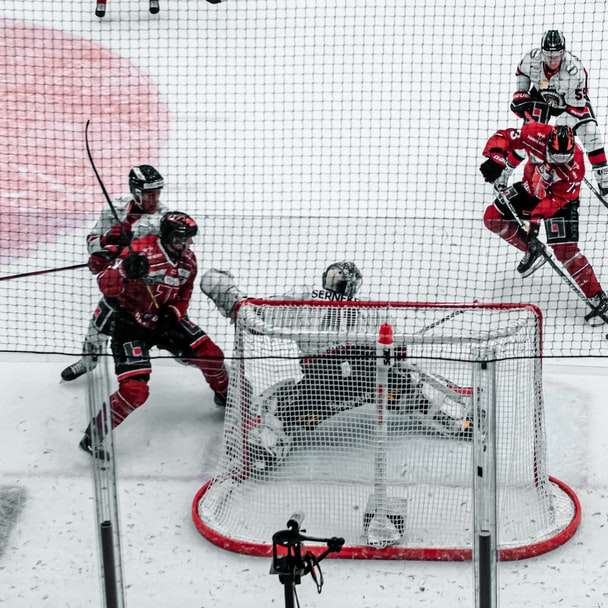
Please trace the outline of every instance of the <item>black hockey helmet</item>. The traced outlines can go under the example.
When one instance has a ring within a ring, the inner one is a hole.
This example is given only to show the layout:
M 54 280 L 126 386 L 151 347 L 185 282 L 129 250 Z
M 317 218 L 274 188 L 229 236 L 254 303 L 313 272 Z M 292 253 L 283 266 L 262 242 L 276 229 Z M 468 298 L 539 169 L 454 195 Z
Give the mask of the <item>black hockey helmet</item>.
M 565 51 L 565 38 L 563 34 L 558 30 L 549 30 L 544 33 L 542 40 L 541 48 L 543 52 L 561 52 Z
M 562 33 L 557 30 L 548 30 L 543 36 L 541 47 L 543 61 L 548 68 L 552 70 L 557 70 L 559 67 L 563 58 L 565 50 L 565 39 Z
M 177 236 L 183 242 L 197 235 L 198 229 L 196 221 L 186 213 L 178 211 L 170 211 L 162 216 L 160 223 L 160 237 L 162 242 L 171 244 Z
M 362 274 L 353 262 L 343 261 L 341 262 L 335 262 L 329 265 L 322 276 L 323 289 L 331 291 L 350 299 L 354 297 L 360 287 L 362 280 Z
M 564 164 L 569 162 L 574 158 L 575 144 L 574 133 L 571 127 L 563 125 L 553 127 L 547 142 L 546 155 L 548 161 L 553 164 Z
M 136 200 L 140 201 L 143 193 L 147 191 L 159 190 L 164 187 L 164 180 L 161 174 L 151 165 L 145 164 L 133 167 L 130 171 L 128 178 L 130 191 Z

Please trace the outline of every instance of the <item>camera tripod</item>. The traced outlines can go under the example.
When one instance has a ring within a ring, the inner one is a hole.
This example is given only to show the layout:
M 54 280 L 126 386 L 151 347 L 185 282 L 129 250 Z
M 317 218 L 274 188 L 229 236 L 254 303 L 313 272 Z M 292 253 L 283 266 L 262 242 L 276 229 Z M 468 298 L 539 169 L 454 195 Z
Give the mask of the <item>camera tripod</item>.
M 318 569 L 320 577 L 318 578 L 315 570 L 323 559 L 333 552 L 340 552 L 345 540 L 339 537 L 325 538 L 318 538 L 301 535 L 300 526 L 303 519 L 303 514 L 295 514 L 287 521 L 287 529 L 279 531 L 273 534 L 272 562 L 269 574 L 277 574 L 284 587 L 285 608 L 294 608 L 298 605 L 295 586 L 301 583 L 301 578 L 310 573 L 317 586 L 319 594 L 323 584 L 323 579 L 320 567 Z M 302 541 L 308 541 L 324 543 L 328 546 L 322 553 L 317 556 L 311 552 L 307 552 L 302 556 Z M 283 547 L 287 552 L 283 555 L 279 556 L 277 547 Z

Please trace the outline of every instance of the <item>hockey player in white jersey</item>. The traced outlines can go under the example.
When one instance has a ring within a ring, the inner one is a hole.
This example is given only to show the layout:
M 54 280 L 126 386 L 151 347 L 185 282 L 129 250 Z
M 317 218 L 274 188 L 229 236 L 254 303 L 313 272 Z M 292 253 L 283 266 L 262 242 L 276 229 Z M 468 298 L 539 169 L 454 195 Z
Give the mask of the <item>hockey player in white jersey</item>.
M 608 194 L 608 165 L 602 135 L 588 96 L 588 73 L 580 60 L 566 49 L 566 42 L 563 33 L 557 30 L 548 30 L 543 36 L 540 48 L 533 49 L 523 57 L 516 70 L 516 89 L 512 98 L 511 109 L 519 118 L 548 124 L 555 117 L 555 125 L 570 125 L 581 142 L 591 164 L 601 195 Z
M 285 352 L 286 362 L 269 386 L 254 391 L 249 385 L 245 391 L 252 396 L 251 406 L 261 422 L 249 432 L 249 461 L 259 472 L 271 467 L 286 457 L 296 436 L 301 432 L 312 432 L 324 421 L 341 412 L 372 402 L 375 397 L 375 376 L 376 358 L 375 345 L 348 344 L 320 345 L 297 339 L 283 341 L 293 344 L 293 351 Z M 470 418 L 440 409 L 446 402 L 446 395 L 441 393 L 441 379 L 424 374 L 413 365 L 408 365 L 406 350 L 396 348 L 396 356 L 402 363 L 392 367 L 389 377 L 388 410 L 395 413 L 416 415 L 431 427 L 430 431 L 446 437 L 470 439 Z M 353 262 L 334 262 L 323 272 L 321 289 L 302 285 L 276 298 L 283 300 L 308 300 L 355 301 L 363 277 Z M 238 304 L 247 297 L 237 286 L 231 272 L 212 269 L 201 275 L 201 289 L 214 303 L 222 315 L 234 321 Z M 321 329 L 355 326 L 366 311 L 330 307 L 320 321 Z M 248 306 L 239 314 L 250 315 L 241 320 L 253 334 L 266 334 L 266 319 Z M 438 402 L 434 407 L 425 392 Z M 455 400 L 462 401 L 458 394 Z
M 104 207 L 95 225 L 87 237 L 87 247 L 89 255 L 88 265 L 92 273 L 97 274 L 112 264 L 123 248 L 129 245 L 132 239 L 159 233 L 161 216 L 168 210 L 160 204 L 160 193 L 164 186 L 164 178 L 152 165 L 141 165 L 131 168 L 128 178 L 130 193 L 116 199 L 113 203 L 120 223 L 116 223 L 116 218 L 109 207 Z M 83 346 L 83 353 L 96 353 L 104 349 L 108 341 L 113 310 L 112 302 L 105 298 L 101 298 L 89 323 Z M 94 354 L 88 355 L 84 354 L 79 360 L 65 368 L 61 373 L 62 381 L 72 381 L 97 365 L 98 358 Z

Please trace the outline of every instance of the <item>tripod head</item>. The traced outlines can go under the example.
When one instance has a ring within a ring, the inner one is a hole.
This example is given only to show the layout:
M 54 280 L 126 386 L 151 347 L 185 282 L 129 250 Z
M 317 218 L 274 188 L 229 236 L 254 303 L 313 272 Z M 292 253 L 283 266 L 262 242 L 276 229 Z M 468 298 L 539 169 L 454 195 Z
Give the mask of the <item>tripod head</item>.
M 286 607 L 292 606 L 296 585 L 301 583 L 301 577 L 311 573 L 320 594 L 323 583 L 322 575 L 319 583 L 315 570 L 319 563 L 332 552 L 339 552 L 346 541 L 341 537 L 320 538 L 303 535 L 300 527 L 304 517 L 304 513 L 294 513 L 287 523 L 287 529 L 276 532 L 273 536 L 272 561 L 270 573 L 279 575 L 279 579 L 285 586 Z M 302 556 L 302 541 L 326 543 L 326 548 L 321 554 L 317 556 L 311 552 L 307 552 Z M 285 555 L 279 555 L 279 547 L 284 547 Z

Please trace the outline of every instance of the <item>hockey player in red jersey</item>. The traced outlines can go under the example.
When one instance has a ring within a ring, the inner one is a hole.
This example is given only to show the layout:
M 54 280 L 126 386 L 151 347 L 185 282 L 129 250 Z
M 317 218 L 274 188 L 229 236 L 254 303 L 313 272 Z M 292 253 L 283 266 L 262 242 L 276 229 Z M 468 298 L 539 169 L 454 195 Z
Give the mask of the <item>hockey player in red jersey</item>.
M 549 123 L 555 116 L 555 124 L 570 126 L 583 145 L 590 162 L 601 194 L 608 194 L 608 165 L 601 132 L 588 96 L 588 76 L 587 71 L 579 59 L 566 50 L 566 42 L 563 33 L 557 30 L 548 30 L 543 36 L 540 47 L 533 49 L 523 57 L 517 68 L 516 75 L 516 88 L 511 105 L 512 112 L 526 121 L 528 115 L 537 122 Z
M 511 129 L 500 130 L 490 137 L 482 153 L 488 159 L 479 167 L 485 180 L 493 184 L 500 194 L 485 211 L 484 222 L 486 227 L 525 254 L 517 269 L 523 277 L 529 276 L 547 260 L 535 244 L 540 223 L 544 222 L 547 240 L 555 255 L 600 314 L 608 311 L 608 299 L 601 286 L 589 261 L 578 248 L 579 222 L 578 214 L 580 186 L 585 174 L 583 150 L 575 143 L 573 130 L 567 125 L 553 126 L 529 121 L 521 130 Z M 524 159 L 528 155 L 522 181 L 508 186 L 508 180 L 512 172 Z M 505 199 L 510 202 L 519 218 L 530 223 L 529 233 L 519 227 L 505 204 Z M 588 319 L 591 324 L 598 324 L 603 321 L 597 314 Z
M 162 175 L 151 165 L 145 164 L 131 168 L 128 178 L 130 193 L 115 200 L 113 204 L 120 222 L 116 223 L 116 218 L 109 207 L 104 207 L 95 225 L 87 237 L 87 247 L 89 254 L 89 269 L 96 275 L 112 264 L 124 246 L 128 245 L 133 238 L 138 238 L 150 234 L 158 234 L 160 218 L 167 210 L 160 202 L 160 195 L 165 183 Z M 83 345 L 84 355 L 77 361 L 66 367 L 61 373 L 62 380 L 66 382 L 72 381 L 97 365 L 98 357 L 94 353 L 104 351 L 108 341 L 113 309 L 112 302 L 103 297 L 99 302 L 90 321 Z
M 187 214 L 180 212 L 169 212 L 162 217 L 160 224 L 160 236 L 151 235 L 132 241 L 130 249 L 125 249 L 114 264 L 99 274 L 98 283 L 102 293 L 116 303 L 112 332 L 112 350 L 119 387 L 110 397 L 112 428 L 116 427 L 134 410 L 144 404 L 148 396 L 148 382 L 152 371 L 149 352 L 153 346 L 169 351 L 182 362 L 199 368 L 214 392 L 216 405 L 225 405 L 228 385 L 228 375 L 223 360 L 223 353 L 204 331 L 188 318 L 187 313 L 197 269 L 196 257 L 189 247 L 197 231 L 196 222 Z M 90 426 L 79 444 L 82 449 L 92 454 Z M 102 424 L 99 416 L 96 424 Z

